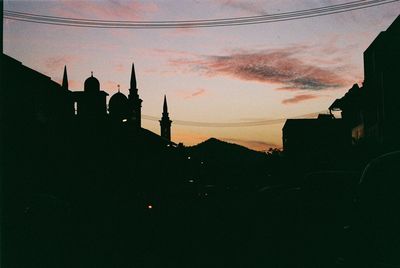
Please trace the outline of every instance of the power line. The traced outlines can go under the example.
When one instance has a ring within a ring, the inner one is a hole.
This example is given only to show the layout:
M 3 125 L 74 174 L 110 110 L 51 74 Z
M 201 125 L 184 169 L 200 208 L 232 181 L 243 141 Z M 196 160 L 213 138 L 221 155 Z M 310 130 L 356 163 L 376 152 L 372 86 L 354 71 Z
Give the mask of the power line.
M 189 27 L 228 26 L 229 24 L 236 25 L 259 23 L 263 23 L 264 22 L 259 20 L 264 20 L 270 18 L 277 20 L 283 20 L 292 19 L 293 15 L 302 16 L 307 15 L 307 17 L 316 15 L 321 12 L 328 12 L 337 11 L 334 13 L 349 11 L 349 8 L 365 8 L 374 5 L 379 5 L 399 0 L 386 1 L 388 0 L 371 0 L 369 1 L 356 1 L 344 4 L 306 10 L 268 15 L 222 19 L 210 20 L 184 21 L 144 21 L 140 22 L 136 21 L 114 21 L 96 20 L 78 19 L 48 16 L 38 15 L 34 14 L 10 11 L 6 11 L 6 16 L 8 19 L 11 15 L 15 19 L 26 21 L 51 24 L 84 27 L 109 28 L 166 28 Z M 348 10 L 343 10 L 344 7 Z
M 173 120 L 173 124 L 186 126 L 203 127 L 250 127 L 267 125 L 271 125 L 285 122 L 288 118 L 279 118 L 277 119 L 269 119 L 256 121 L 242 122 L 201 122 L 181 120 Z M 315 116 L 323 112 L 318 112 L 312 113 L 291 117 L 292 118 L 305 118 Z M 153 121 L 159 121 L 159 117 L 148 115 L 142 115 L 142 119 Z
M 360 0 L 346 3 L 296 11 L 262 15 L 254 16 L 211 19 L 193 20 L 139 21 L 103 20 L 85 19 L 81 19 L 64 17 L 50 16 L 21 12 L 4 10 L 4 18 L 13 20 L 43 24 L 75 27 L 96 28 L 109 28 L 132 29 L 159 29 L 182 28 L 196 28 L 211 27 L 234 26 L 256 24 L 269 23 L 283 21 L 287 21 L 328 15 L 346 12 L 378 6 L 399 1 L 400 0 Z
M 67 19 L 76 21 L 99 22 L 120 22 L 125 23 L 123 22 L 142 23 L 182 23 L 205 22 L 226 21 L 258 18 L 273 17 L 278 16 L 294 14 L 309 11 L 319 11 L 327 9 L 335 8 L 340 7 L 338 8 L 347 7 L 354 7 L 354 5 L 367 5 L 366 0 L 359 0 L 355 1 L 341 4 L 327 6 L 325 7 L 315 8 L 297 11 L 289 12 L 285 12 L 274 14 L 269 14 L 254 16 L 232 17 L 228 18 L 218 19 L 210 19 L 188 20 L 172 20 L 156 21 L 158 20 L 152 21 L 134 21 L 112 20 L 107 20 L 85 19 L 81 19 L 66 17 L 62 17 L 43 15 L 39 15 L 31 13 L 27 13 L 14 11 L 10 11 L 4 10 L 11 14 L 15 14 L 36 16 L 41 17 L 55 19 Z M 376 4 L 376 0 L 371 2 Z M 382 0 L 377 2 L 384 1 Z

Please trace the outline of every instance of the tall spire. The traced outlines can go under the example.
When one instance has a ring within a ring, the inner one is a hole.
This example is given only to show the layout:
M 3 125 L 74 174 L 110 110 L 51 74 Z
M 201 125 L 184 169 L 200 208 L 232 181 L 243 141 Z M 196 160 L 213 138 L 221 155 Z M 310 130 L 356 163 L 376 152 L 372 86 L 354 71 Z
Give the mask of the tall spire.
M 68 87 L 68 83 L 67 70 L 65 65 L 64 67 L 64 71 L 63 75 L 62 88 L 67 90 L 69 89 Z
M 129 103 L 130 117 L 131 121 L 133 121 L 138 128 L 141 128 L 141 105 L 142 101 L 139 96 L 138 93 L 136 78 L 135 72 L 134 63 L 132 63 L 132 68 L 130 82 L 130 86 L 128 98 Z
M 168 109 L 166 95 L 164 95 L 163 111 L 163 113 L 168 114 Z
M 160 122 L 161 132 L 161 137 L 162 137 L 170 141 L 171 139 L 171 124 L 172 122 L 169 117 L 168 113 L 168 109 L 167 104 L 166 95 L 164 95 L 163 111 L 161 120 L 158 122 Z
M 135 90 L 137 87 L 136 77 L 135 72 L 134 63 L 132 63 L 131 77 L 130 82 L 130 88 L 131 90 Z

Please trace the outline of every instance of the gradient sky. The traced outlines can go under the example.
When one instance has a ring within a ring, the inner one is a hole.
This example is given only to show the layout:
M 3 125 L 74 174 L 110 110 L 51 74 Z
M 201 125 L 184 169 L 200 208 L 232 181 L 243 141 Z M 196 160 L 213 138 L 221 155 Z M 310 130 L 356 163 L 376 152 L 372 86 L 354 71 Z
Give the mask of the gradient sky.
M 128 94 L 131 62 L 135 63 L 139 94 L 143 101 L 142 114 L 161 117 L 163 97 L 166 93 L 171 119 L 204 122 L 244 122 L 292 117 L 325 111 L 336 98 L 340 97 L 355 83 L 361 83 L 363 79 L 363 52 L 380 32 L 386 29 L 399 14 L 400 6 L 400 2 L 339 14 L 313 18 L 265 24 L 216 28 L 147 30 L 117 29 L 93 29 L 46 25 L 4 20 L 3 31 L 4 53 L 17 59 L 25 65 L 49 76 L 55 81 L 61 82 L 63 66 L 67 65 L 70 90 L 83 90 L 83 83 L 92 70 L 101 83 L 101 88 L 111 95 L 117 92 L 117 84 L 121 84 L 121 92 Z M 208 19 L 278 13 L 344 3 L 349 1 L 314 0 L 306 1 L 284 0 L 224 0 L 124 1 L 120 0 L 76 1 L 16 1 L 4 1 L 4 9 L 45 15 L 108 20 L 179 20 Z M 282 122 L 269 125 L 250 127 L 197 127 L 172 124 L 172 141 L 191 145 L 213 137 L 240 144 L 258 150 L 282 146 L 281 136 Z M 141 126 L 159 134 L 159 122 L 144 119 Z

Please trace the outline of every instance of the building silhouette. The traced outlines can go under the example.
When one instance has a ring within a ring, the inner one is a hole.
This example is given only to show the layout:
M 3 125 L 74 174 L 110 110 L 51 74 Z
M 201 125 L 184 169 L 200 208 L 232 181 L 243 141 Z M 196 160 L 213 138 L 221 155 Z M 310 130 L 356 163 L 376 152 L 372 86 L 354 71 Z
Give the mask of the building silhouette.
M 341 111 L 342 116 L 352 133 L 353 144 L 359 144 L 360 142 L 366 146 L 378 148 L 379 150 L 390 151 L 400 148 L 400 122 L 399 118 L 400 110 L 400 93 L 398 79 L 400 71 L 400 16 L 398 16 L 393 23 L 389 26 L 387 30 L 380 33 L 364 52 L 364 81 L 361 88 L 356 84 L 341 98 L 335 100 L 329 108 L 332 111 Z
M 128 98 L 123 94 L 120 91 L 119 84 L 118 87 L 118 92 L 116 93 L 110 98 L 108 108 L 110 116 L 112 120 L 119 121 L 127 120 L 128 118 L 129 113 Z
M 132 68 L 130 82 L 130 86 L 128 98 L 128 113 L 129 119 L 136 127 L 140 128 L 141 126 L 141 110 L 142 100 L 139 98 L 137 86 L 134 64 L 132 64 Z
M 172 121 L 169 118 L 167 102 L 166 96 L 164 94 L 164 99 L 163 108 L 162 119 L 158 122 L 160 122 L 161 133 L 161 137 L 162 137 L 170 141 L 171 139 L 171 125 Z
M 365 137 L 364 128 L 362 108 L 362 98 L 363 88 L 358 86 L 358 84 L 354 84 L 343 97 L 334 101 L 329 108 L 330 113 L 336 111 L 340 111 L 341 117 L 346 125 L 346 127 L 350 130 L 352 139 L 352 144 L 354 145 L 358 143 Z
M 100 89 L 100 83 L 98 79 L 94 77 L 92 72 L 90 77 L 87 78 L 84 83 L 84 91 L 75 91 L 71 92 L 74 106 L 76 110 L 76 115 L 80 118 L 84 118 L 93 120 L 108 117 L 112 120 L 126 123 L 136 127 L 137 129 L 141 129 L 141 115 L 142 99 L 140 99 L 138 92 L 134 64 L 132 64 L 129 93 L 128 98 L 121 92 L 118 84 L 118 92 L 111 97 L 108 104 L 108 110 L 106 99 L 109 94 Z M 66 67 L 64 70 L 63 82 L 62 87 L 68 90 L 68 80 L 66 71 Z
M 286 157 L 304 161 L 312 160 L 314 164 L 325 161 L 331 162 L 336 158 L 344 159 L 343 154 L 349 159 L 367 159 L 381 152 L 395 150 L 400 148 L 400 122 L 399 118 L 400 110 L 400 93 L 398 81 L 398 75 L 400 71 L 400 17 L 399 15 L 386 31 L 381 32 L 364 52 L 364 81 L 362 87 L 355 83 L 343 97 L 334 101 L 329 107 L 330 115 L 318 116 L 318 119 L 288 119 L 282 129 L 283 147 Z M 341 119 L 334 118 L 334 111 L 341 111 Z M 346 155 L 347 152 L 353 152 L 354 156 Z
M 76 108 L 76 115 L 83 118 L 92 119 L 96 119 L 103 118 L 107 115 L 107 111 L 106 98 L 109 94 L 104 91 L 100 90 L 100 83 L 97 78 L 93 76 L 93 71 L 90 77 L 87 78 L 84 83 L 84 91 L 79 91 L 71 92 L 73 103 Z M 63 75 L 66 77 L 66 67 Z
M 381 32 L 377 37 L 364 52 L 364 83 L 363 90 L 365 91 L 363 108 L 365 133 L 367 138 L 376 143 L 386 146 L 399 145 L 398 138 L 400 134 L 400 122 L 398 117 L 400 112 L 400 93 L 398 79 L 400 71 L 400 17 L 399 15 L 386 31 Z
M 51 80 L 51 78 L 25 66 L 20 62 L 2 53 L 1 106 L 0 120 L 4 130 L 1 135 L 3 164 L 1 171 L 6 179 L 4 186 L 10 188 L 10 193 L 32 191 L 46 187 L 54 195 L 59 195 L 53 192 L 72 187 L 78 190 L 68 193 L 74 195 L 102 181 L 120 180 L 131 180 L 136 187 L 160 187 L 165 184 L 172 184 L 181 177 L 177 173 L 177 167 L 181 166 L 179 152 L 170 138 L 170 125 L 161 136 L 141 127 L 141 102 L 136 84 L 136 77 L 133 64 L 128 98 L 120 92 L 115 93 L 109 100 L 107 109 L 107 93 L 102 90 L 99 80 L 92 74 L 85 80 L 83 91 L 70 91 L 68 83 L 67 67 L 65 66 L 61 85 Z M 165 119 L 169 115 L 167 110 L 162 122 L 172 122 Z M 18 190 L 7 184 L 20 185 Z M 155 163 L 160 169 L 151 169 Z
M 303 160 L 302 164 L 305 164 L 310 167 L 318 167 L 320 162 L 330 164 L 336 160 L 338 156 L 348 151 L 351 145 L 351 141 L 348 129 L 345 124 L 344 120 L 340 119 L 335 119 L 331 114 L 320 114 L 317 119 L 287 119 L 282 130 L 283 148 L 285 155 L 289 158 Z

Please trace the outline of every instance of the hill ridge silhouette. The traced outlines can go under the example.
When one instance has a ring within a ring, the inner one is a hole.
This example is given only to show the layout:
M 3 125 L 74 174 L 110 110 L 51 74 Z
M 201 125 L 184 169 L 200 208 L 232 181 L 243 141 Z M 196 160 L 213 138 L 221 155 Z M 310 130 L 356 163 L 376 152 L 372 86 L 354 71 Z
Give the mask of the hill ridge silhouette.
M 238 148 L 236 149 L 241 149 L 245 150 L 249 152 L 253 152 L 257 153 L 264 154 L 263 152 L 254 150 L 242 145 L 235 143 L 229 142 L 213 137 L 210 138 L 195 145 L 188 147 L 191 148 L 201 146 L 210 146 L 215 145 L 215 146 L 219 145 L 224 146 L 230 146 Z

